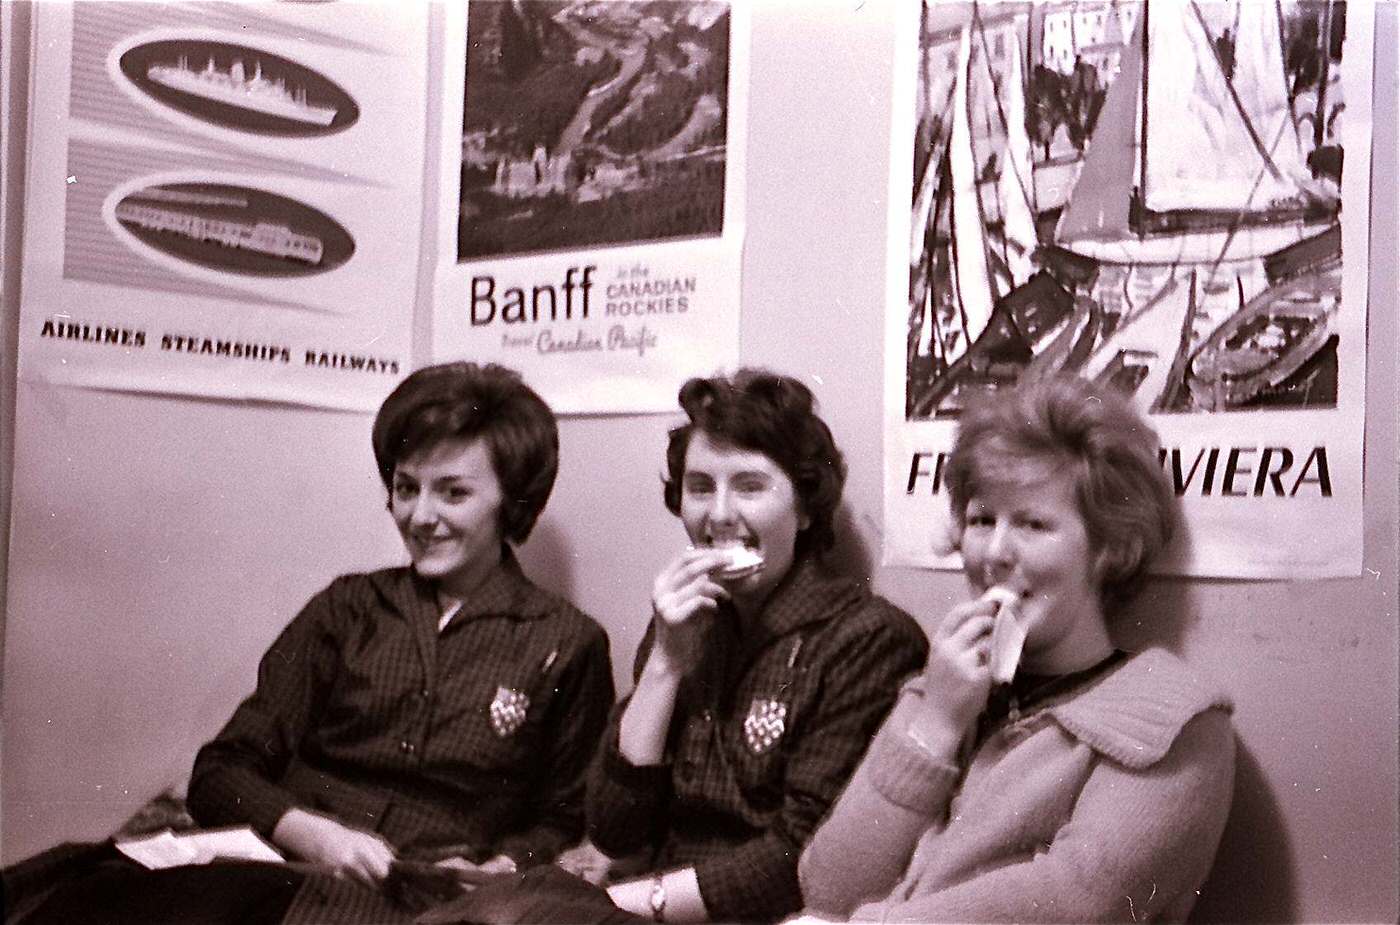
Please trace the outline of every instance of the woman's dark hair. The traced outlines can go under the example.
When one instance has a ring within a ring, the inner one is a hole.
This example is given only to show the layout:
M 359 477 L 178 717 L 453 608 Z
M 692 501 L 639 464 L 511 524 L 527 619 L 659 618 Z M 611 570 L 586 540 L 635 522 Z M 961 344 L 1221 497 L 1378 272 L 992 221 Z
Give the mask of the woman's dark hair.
M 962 416 L 944 475 L 959 533 L 965 526 L 967 504 L 984 486 L 1012 478 L 1027 468 L 1068 472 L 1073 479 L 1079 512 L 1085 525 L 1106 615 L 1114 613 L 1139 590 L 1150 565 L 1171 539 L 1177 516 L 1177 501 L 1158 460 L 1158 437 L 1122 394 L 1072 376 L 1060 375 L 1004 390 L 969 406 Z
M 690 421 L 669 431 L 664 497 L 666 506 L 673 514 L 680 515 L 683 476 L 689 440 L 697 430 L 719 445 L 763 454 L 773 460 L 793 484 L 800 507 L 810 523 L 797 537 L 796 552 L 822 553 L 834 545 L 834 520 L 846 477 L 846 464 L 825 422 L 814 412 L 815 399 L 806 385 L 790 377 L 755 368 L 741 368 L 731 376 L 689 379 L 679 391 L 679 402 Z
M 397 463 L 450 439 L 484 440 L 502 492 L 500 527 L 504 538 L 518 545 L 528 537 L 551 492 L 557 474 L 559 441 L 556 417 L 542 398 L 524 383 L 517 371 L 498 365 L 455 362 L 422 368 L 404 379 L 384 401 L 373 424 L 372 443 L 382 482 L 391 493 Z

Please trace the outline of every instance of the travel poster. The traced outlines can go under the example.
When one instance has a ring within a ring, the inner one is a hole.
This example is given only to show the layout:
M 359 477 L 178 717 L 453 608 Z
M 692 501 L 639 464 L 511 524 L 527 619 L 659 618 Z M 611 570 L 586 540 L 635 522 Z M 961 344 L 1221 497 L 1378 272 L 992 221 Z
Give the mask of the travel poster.
M 114 389 L 275 401 L 345 409 L 372 410 L 409 368 L 422 206 L 428 25 L 426 11 L 416 5 L 245 3 L 92 3 L 38 5 L 25 237 L 20 373 L 27 380 Z
M 495 361 L 517 369 L 561 413 L 672 411 L 679 385 L 689 377 L 737 364 L 743 206 L 747 25 L 743 5 L 709 0 L 577 2 L 468 0 L 445 8 L 444 87 L 433 340 L 433 358 Z
M 1194 575 L 1292 577 L 1357 575 L 1361 566 L 1369 161 L 1373 10 L 1366 4 L 1302 0 L 1260 3 L 1250 0 L 1049 0 L 1027 4 L 926 3 L 910 8 L 896 86 L 886 319 L 886 564 L 955 567 L 958 559 L 938 548 L 949 518 L 941 474 L 960 413 L 970 400 L 1016 383 L 1068 371 L 1128 392 L 1162 437 L 1161 465 L 1183 502 L 1186 530 L 1170 554 L 1167 571 Z

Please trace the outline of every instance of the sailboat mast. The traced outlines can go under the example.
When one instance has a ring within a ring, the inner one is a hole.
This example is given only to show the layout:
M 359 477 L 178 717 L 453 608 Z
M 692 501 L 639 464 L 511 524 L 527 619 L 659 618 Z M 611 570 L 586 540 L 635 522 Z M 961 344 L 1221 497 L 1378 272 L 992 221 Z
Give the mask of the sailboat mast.
M 957 310 L 958 327 L 962 335 L 962 340 L 958 347 L 958 354 L 964 352 L 973 340 L 970 330 L 970 321 L 967 310 L 960 278 L 959 268 L 963 265 L 959 247 L 957 219 L 956 211 L 950 200 L 949 237 L 951 271 L 949 276 L 954 304 Z M 947 162 L 949 187 L 954 182 L 951 164 L 952 153 L 950 144 Z
M 916 96 L 916 127 L 921 125 L 931 112 L 928 81 L 928 63 L 930 39 L 928 32 L 928 4 L 919 3 L 918 71 L 919 79 L 915 82 Z M 915 161 L 917 170 L 918 142 L 916 137 Z M 932 165 L 925 165 L 926 170 Z
M 949 282 L 950 306 L 956 306 L 965 331 L 965 320 L 961 310 L 961 304 L 956 295 L 956 281 L 949 265 L 955 245 L 952 241 L 951 194 L 939 196 L 935 201 L 933 217 L 929 232 L 931 243 L 927 250 L 928 297 L 930 315 L 933 327 L 933 339 L 936 344 L 936 370 L 945 370 L 956 357 L 949 358 L 950 337 L 944 329 L 938 314 L 939 303 L 935 280 L 943 279 Z M 939 189 L 950 192 L 951 177 L 946 144 L 940 154 L 936 167 Z M 938 245 L 938 229 L 948 226 L 949 252 Z
M 1149 10 L 1149 0 L 1143 0 L 1141 12 L 1142 19 L 1140 31 L 1142 43 L 1141 89 L 1139 99 L 1140 120 L 1139 153 L 1140 160 L 1139 171 L 1138 194 L 1141 211 L 1141 219 L 1135 222 L 1130 219 L 1130 227 L 1136 226 L 1139 239 L 1145 238 L 1147 227 L 1147 182 L 1148 174 L 1147 151 L 1148 127 L 1148 87 L 1150 64 L 1149 45 L 1150 33 Z
M 962 26 L 955 76 L 949 149 L 949 157 L 953 194 L 952 213 L 952 237 L 956 246 L 956 272 L 958 297 L 967 321 L 966 343 L 970 346 L 981 335 L 991 317 L 995 295 L 990 276 L 985 228 L 986 216 L 978 186 L 978 174 L 972 135 L 971 89 L 968 85 L 973 73 L 971 35 L 973 23 L 969 22 Z
M 1036 56 L 1043 51 L 1043 20 L 1044 12 L 1039 4 L 1032 4 L 1027 21 L 1027 39 L 1022 74 L 1023 110 L 1021 117 L 1024 125 L 1029 112 L 1028 108 L 1024 105 L 1026 97 L 1035 79 Z M 1039 216 L 1041 212 L 1035 182 L 1032 176 L 1029 185 L 1029 198 L 1033 216 Z
M 1325 139 L 1326 107 L 1326 93 L 1329 80 L 1332 18 L 1332 5 L 1330 1 L 1323 4 L 1323 21 L 1321 33 L 1321 68 L 1318 87 L 1316 116 L 1314 124 L 1314 147 L 1321 147 Z
M 1007 292 L 1018 283 L 1012 270 L 1013 263 L 1008 240 L 1006 207 L 1001 194 L 1004 189 L 1001 180 L 1007 170 L 1011 170 L 1010 133 L 1008 120 L 992 67 L 991 49 L 988 42 L 978 2 L 973 0 L 973 25 L 976 30 L 981 49 L 981 58 L 988 77 L 987 83 L 992 99 L 992 106 L 982 106 L 985 137 L 993 137 L 992 113 L 994 109 L 1000 126 L 1007 139 L 1008 143 L 1002 154 L 997 187 L 998 194 L 991 197 L 996 212 L 995 217 L 1001 224 L 1002 232 L 999 243 L 1003 267 L 1007 268 Z M 989 210 L 981 195 L 979 182 L 979 206 L 983 214 L 983 227 L 986 228 L 986 214 Z M 994 283 L 993 295 L 1001 295 Z M 967 80 L 971 82 L 971 61 Z

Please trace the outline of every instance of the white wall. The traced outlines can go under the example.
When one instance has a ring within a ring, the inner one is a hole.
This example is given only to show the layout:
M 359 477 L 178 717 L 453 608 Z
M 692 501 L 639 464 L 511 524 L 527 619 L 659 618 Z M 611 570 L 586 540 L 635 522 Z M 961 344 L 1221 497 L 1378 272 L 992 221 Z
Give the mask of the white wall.
M 367 416 L 19 385 L 9 603 L 4 655 L 3 862 L 9 863 L 60 840 L 100 837 L 160 788 L 183 782 L 195 750 L 251 687 L 255 658 L 307 597 L 336 573 L 401 559 L 371 460 Z M 1376 574 L 1324 582 L 1158 582 L 1132 641 L 1162 639 L 1223 680 L 1235 694 L 1242 755 L 1236 817 L 1198 911 L 1200 920 L 1391 921 L 1396 920 L 1397 650 L 1396 205 L 1396 9 L 1388 4 L 1380 20 L 1375 154 L 1365 566 Z M 893 6 L 855 0 L 765 0 L 754 12 L 747 224 L 743 289 L 743 358 L 802 376 L 813 386 L 852 463 L 843 560 L 872 570 L 876 588 L 930 623 L 963 592 L 955 576 L 877 567 L 881 525 L 880 346 Z M 620 676 L 644 625 L 651 577 L 683 536 L 659 500 L 666 417 L 596 417 L 563 421 L 563 466 L 554 499 L 522 557 L 538 581 L 570 596 L 608 627 Z

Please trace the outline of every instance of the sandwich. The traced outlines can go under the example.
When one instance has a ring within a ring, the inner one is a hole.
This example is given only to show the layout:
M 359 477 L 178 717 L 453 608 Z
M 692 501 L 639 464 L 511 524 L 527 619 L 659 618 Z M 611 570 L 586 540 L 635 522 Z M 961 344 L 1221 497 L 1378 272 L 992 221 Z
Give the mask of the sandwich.
M 719 579 L 729 581 L 738 580 L 757 573 L 764 568 L 765 562 L 762 556 L 754 550 L 741 544 L 729 544 L 715 548 L 726 556 L 726 560 L 713 575 Z
M 1019 617 L 1019 595 L 1003 586 L 993 586 L 986 591 L 981 599 L 997 603 L 997 608 L 992 635 L 989 667 L 994 683 L 1009 683 L 1016 673 L 1026 638 L 1026 631 L 1021 625 Z

